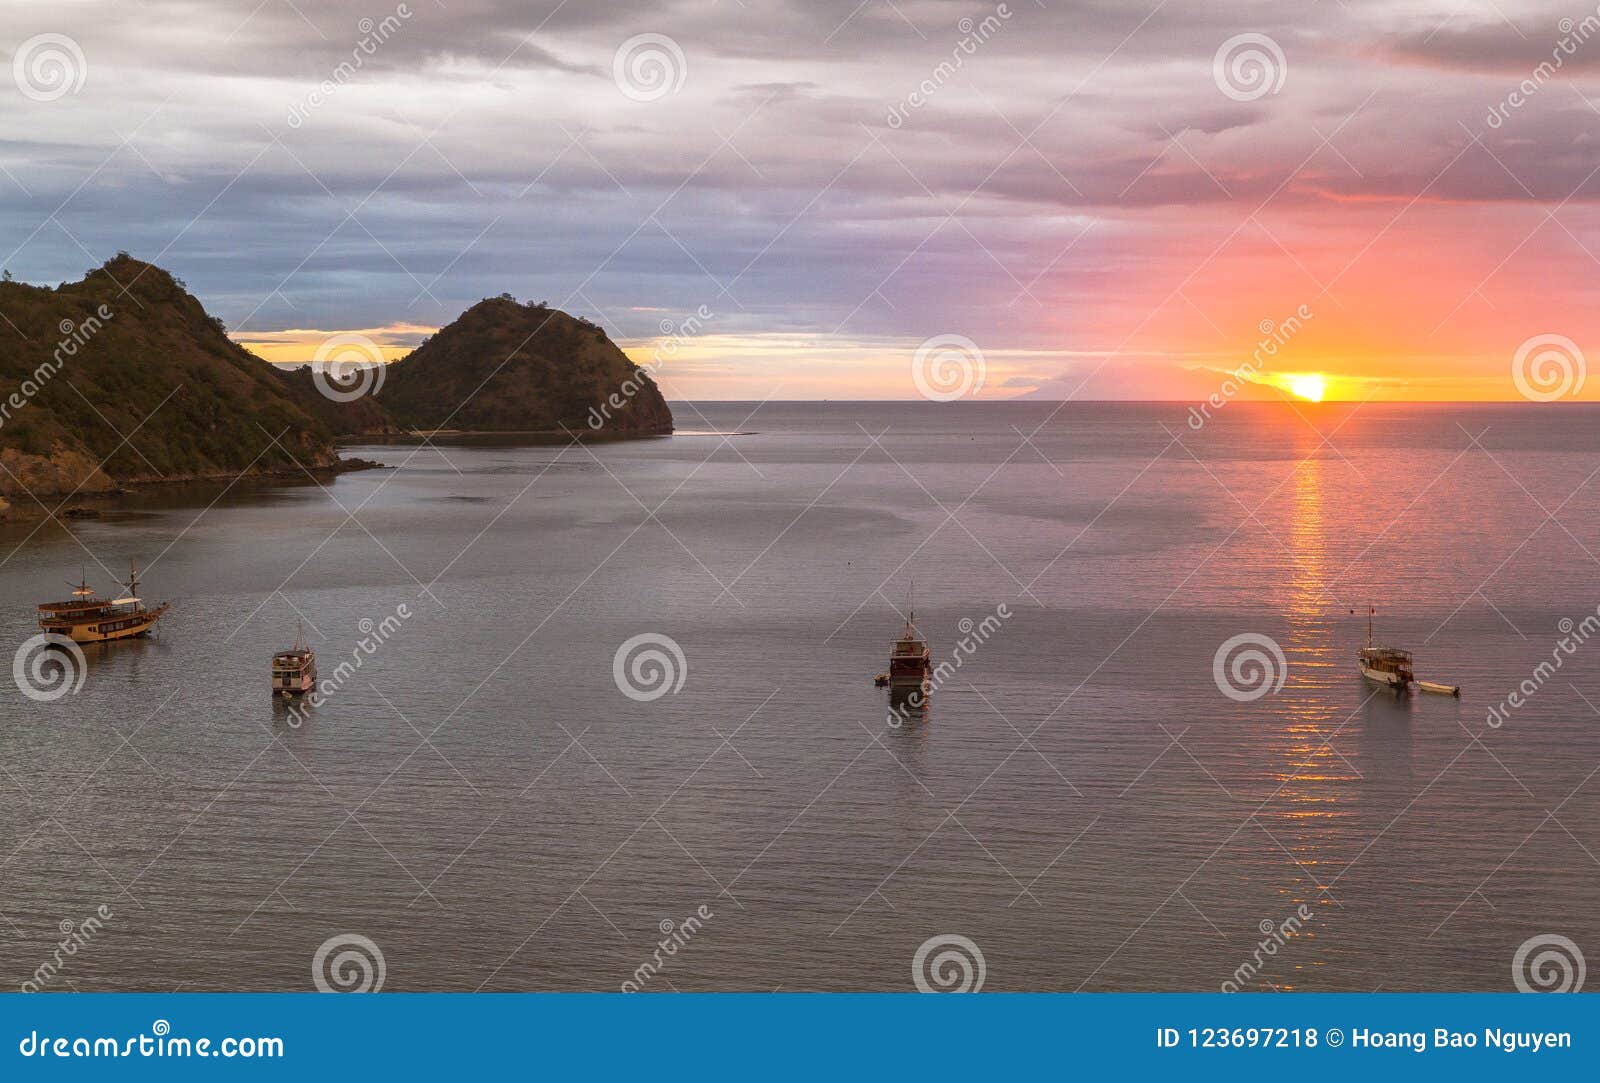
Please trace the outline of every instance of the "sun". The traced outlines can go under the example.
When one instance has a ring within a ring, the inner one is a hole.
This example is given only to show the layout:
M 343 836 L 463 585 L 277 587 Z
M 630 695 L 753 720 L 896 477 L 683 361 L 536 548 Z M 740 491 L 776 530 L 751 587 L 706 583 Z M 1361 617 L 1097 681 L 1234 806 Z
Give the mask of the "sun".
M 1287 381 L 1288 388 L 1296 397 L 1313 402 L 1321 402 L 1326 391 L 1326 379 L 1320 374 L 1306 374 L 1289 377 Z

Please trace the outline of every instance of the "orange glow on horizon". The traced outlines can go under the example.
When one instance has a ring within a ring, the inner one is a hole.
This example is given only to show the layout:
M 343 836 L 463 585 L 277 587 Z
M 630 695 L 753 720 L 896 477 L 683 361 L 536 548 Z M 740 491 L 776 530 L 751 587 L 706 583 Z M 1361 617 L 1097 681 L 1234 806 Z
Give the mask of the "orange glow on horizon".
M 300 364 L 309 362 L 318 356 L 318 350 L 332 339 L 364 339 L 371 343 L 372 352 L 386 361 L 394 361 L 408 354 L 426 337 L 436 332 L 438 328 L 423 324 L 397 323 L 388 326 L 345 330 L 291 329 L 277 331 L 233 332 L 229 337 L 264 360 L 277 364 Z
M 1324 376 L 1318 373 L 1293 375 L 1286 377 L 1288 389 L 1298 397 L 1313 402 L 1321 402 L 1327 390 L 1327 382 Z

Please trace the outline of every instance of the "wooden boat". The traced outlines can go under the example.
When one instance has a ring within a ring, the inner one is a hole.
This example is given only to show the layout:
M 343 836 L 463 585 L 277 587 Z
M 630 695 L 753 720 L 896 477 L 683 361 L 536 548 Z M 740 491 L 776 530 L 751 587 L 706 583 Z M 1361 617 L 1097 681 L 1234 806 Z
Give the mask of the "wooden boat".
M 1413 669 L 1413 656 L 1411 652 L 1401 649 L 1373 645 L 1373 618 L 1375 608 L 1368 606 L 1368 645 L 1359 652 L 1358 663 L 1362 673 L 1367 679 L 1402 690 L 1408 688 L 1415 680 Z
M 67 637 L 78 643 L 108 642 L 147 635 L 171 606 L 165 601 L 153 609 L 147 609 L 139 597 L 137 572 L 131 564 L 126 596 L 110 599 L 100 599 L 82 577 L 70 600 L 42 603 L 37 606 L 39 627 L 48 633 Z
M 275 652 L 272 662 L 272 690 L 274 695 L 287 697 L 303 695 L 312 691 L 316 685 L 317 675 L 314 653 L 304 641 L 302 629 L 297 626 L 297 636 L 293 649 Z
M 891 652 L 888 675 L 888 684 L 892 690 L 926 689 L 931 670 L 931 653 L 927 644 L 916 630 L 913 611 L 907 615 L 902 636 L 894 642 Z
M 1371 680 L 1398 688 L 1405 688 L 1415 680 L 1413 669 L 1413 656 L 1411 652 L 1394 648 L 1370 646 L 1360 652 L 1359 665 L 1364 676 Z

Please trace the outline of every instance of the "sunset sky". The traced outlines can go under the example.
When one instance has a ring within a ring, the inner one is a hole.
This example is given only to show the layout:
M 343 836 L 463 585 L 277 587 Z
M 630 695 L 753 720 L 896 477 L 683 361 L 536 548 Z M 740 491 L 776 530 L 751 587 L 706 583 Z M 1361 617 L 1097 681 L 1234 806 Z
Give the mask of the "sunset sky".
M 1011 2 L 1006 5 L 925 0 L 736 0 L 659 4 L 492 0 L 0 2 L 0 261 L 14 277 L 42 284 L 77 278 L 121 249 L 170 269 L 245 343 L 272 360 L 305 360 L 329 333 L 359 330 L 399 354 L 481 297 L 507 292 L 595 318 L 640 362 L 650 359 L 663 332 L 702 308 L 712 314 L 659 368 L 669 398 L 914 398 L 917 349 L 935 335 L 967 338 L 982 355 L 980 397 L 1204 399 L 1272 333 L 1281 337 L 1246 396 L 1520 400 L 1513 362 L 1525 341 L 1554 334 L 1600 357 L 1600 19 L 1594 3 L 1454 0 Z M 1565 381 L 1566 397 L 1600 399 L 1600 377 Z

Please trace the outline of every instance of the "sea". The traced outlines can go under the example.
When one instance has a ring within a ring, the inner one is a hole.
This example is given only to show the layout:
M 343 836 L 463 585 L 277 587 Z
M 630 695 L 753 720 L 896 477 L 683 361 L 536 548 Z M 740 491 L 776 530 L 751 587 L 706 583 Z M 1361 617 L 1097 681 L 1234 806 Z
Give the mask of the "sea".
M 409 443 L 348 448 L 383 470 L 149 490 L 95 517 L 0 527 L 0 611 L 12 676 L 0 683 L 0 985 L 52 990 L 906 990 L 1509 990 L 1548 978 L 1549 963 L 1600 947 L 1600 408 L 1578 405 L 1229 404 L 1201 415 L 1184 404 L 675 402 L 676 436 L 607 444 Z M 72 653 L 39 647 L 33 607 L 82 579 L 111 596 L 135 562 L 146 603 L 172 602 L 156 637 Z M 926 703 L 896 705 L 874 682 L 911 613 L 937 667 Z M 1364 679 L 1356 665 L 1370 621 L 1376 643 L 1414 651 L 1416 675 L 1461 695 L 1400 694 Z M 314 704 L 273 699 L 269 663 L 300 634 L 316 650 L 321 686 Z

